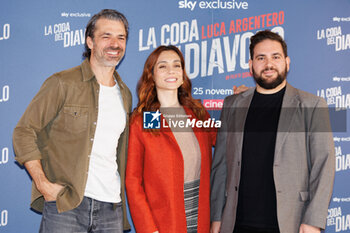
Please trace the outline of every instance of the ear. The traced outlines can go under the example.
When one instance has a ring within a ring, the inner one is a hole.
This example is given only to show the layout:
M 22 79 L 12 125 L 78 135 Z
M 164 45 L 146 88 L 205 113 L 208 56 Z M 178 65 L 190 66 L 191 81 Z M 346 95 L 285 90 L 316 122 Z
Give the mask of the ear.
M 288 72 L 289 70 L 291 61 L 289 57 L 287 55 L 286 60 L 286 66 Z
M 93 40 L 89 35 L 86 40 L 87 45 L 89 48 L 90 49 L 94 48 L 93 47 Z
M 252 61 L 253 60 L 249 59 L 249 66 L 250 72 L 252 75 L 253 72 Z

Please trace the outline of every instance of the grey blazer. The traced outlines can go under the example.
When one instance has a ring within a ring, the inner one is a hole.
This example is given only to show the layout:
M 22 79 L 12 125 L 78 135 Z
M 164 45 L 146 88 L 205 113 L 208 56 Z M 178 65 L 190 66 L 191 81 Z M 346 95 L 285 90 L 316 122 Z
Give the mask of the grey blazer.
M 298 233 L 299 228 L 302 223 L 318 227 L 324 230 L 333 186 L 335 167 L 334 143 L 331 130 L 327 105 L 324 99 L 297 89 L 287 84 L 281 110 L 276 141 L 273 172 L 276 191 L 278 223 L 281 233 Z M 230 96 L 225 99 L 221 116 L 222 126 L 218 133 L 212 166 L 211 179 L 211 221 L 221 221 L 221 233 L 232 233 L 235 224 L 241 168 L 243 135 L 246 116 L 254 93 L 253 88 L 241 94 Z

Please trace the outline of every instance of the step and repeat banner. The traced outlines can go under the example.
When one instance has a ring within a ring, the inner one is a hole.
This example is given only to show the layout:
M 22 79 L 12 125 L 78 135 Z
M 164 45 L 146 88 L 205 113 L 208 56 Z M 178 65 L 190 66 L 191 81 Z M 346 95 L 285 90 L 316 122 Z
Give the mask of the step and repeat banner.
M 331 109 L 350 109 L 350 0 L 269 1 L 247 0 L 153 0 L 149 1 L 83 0 L 66 1 L 28 0 L 1 1 L 0 14 L 0 201 L 0 232 L 23 233 L 38 232 L 41 216 L 29 208 L 31 185 L 31 180 L 26 170 L 15 162 L 12 141 L 12 132 L 19 119 L 45 79 L 54 73 L 78 65 L 82 62 L 85 27 L 90 17 L 102 9 L 109 8 L 115 9 L 125 14 L 130 24 L 130 32 L 125 57 L 117 69 L 122 78 L 133 93 L 133 108 L 137 104 L 136 85 L 147 57 L 157 46 L 172 44 L 178 46 L 184 54 L 187 72 L 193 83 L 193 97 L 200 99 L 207 109 L 221 108 L 225 96 L 233 94 L 232 87 L 242 85 L 255 86 L 248 67 L 250 37 L 259 30 L 269 29 L 283 36 L 287 42 L 289 55 L 291 59 L 291 68 L 287 78 L 293 86 L 325 98 Z M 350 130 L 344 125 L 343 129 L 334 133 L 334 139 L 336 155 L 336 174 L 333 194 L 328 211 L 326 232 L 350 232 Z M 342 124 L 348 123 L 348 113 L 347 118 Z

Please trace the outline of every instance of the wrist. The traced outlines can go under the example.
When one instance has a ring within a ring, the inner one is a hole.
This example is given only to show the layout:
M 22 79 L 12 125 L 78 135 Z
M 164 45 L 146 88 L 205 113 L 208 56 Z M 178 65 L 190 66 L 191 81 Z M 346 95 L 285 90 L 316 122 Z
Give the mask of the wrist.
M 40 193 L 44 194 L 47 189 L 47 188 L 50 184 L 50 183 L 46 177 L 45 175 L 40 175 L 35 183 L 37 188 Z

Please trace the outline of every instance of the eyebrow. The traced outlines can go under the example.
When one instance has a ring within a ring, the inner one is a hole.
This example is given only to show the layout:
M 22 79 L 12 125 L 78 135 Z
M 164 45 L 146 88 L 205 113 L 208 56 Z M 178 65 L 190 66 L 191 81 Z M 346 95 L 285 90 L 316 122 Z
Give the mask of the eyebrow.
M 108 35 L 108 36 L 113 34 L 110 32 L 105 32 L 101 34 L 101 36 Z M 126 37 L 126 34 L 119 34 L 116 36 L 121 37 Z
M 255 57 L 255 58 L 261 56 L 268 56 L 265 54 L 257 54 Z M 274 53 L 271 55 L 275 56 L 273 55 L 278 55 L 282 56 L 283 55 L 279 52 Z
M 162 61 L 157 62 L 157 64 L 164 63 L 168 63 L 168 62 L 164 60 L 160 60 Z M 178 60 L 174 60 L 171 62 L 180 62 L 181 64 L 181 61 L 177 59 Z

